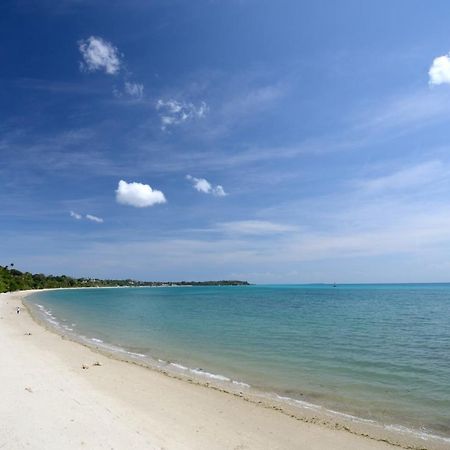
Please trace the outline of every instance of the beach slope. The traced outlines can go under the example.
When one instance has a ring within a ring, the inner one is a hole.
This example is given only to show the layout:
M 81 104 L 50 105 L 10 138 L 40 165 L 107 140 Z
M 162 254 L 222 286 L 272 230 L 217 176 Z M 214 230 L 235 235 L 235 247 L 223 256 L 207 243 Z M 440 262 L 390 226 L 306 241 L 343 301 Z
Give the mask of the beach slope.
M 110 358 L 48 331 L 35 323 L 24 307 L 18 315 L 15 308 L 22 306 L 23 293 L 0 294 L 0 399 L 0 449 L 76 449 L 80 448 L 99 449 L 244 449 L 379 450 L 395 448 L 388 444 L 352 434 L 344 430 L 335 430 L 316 424 L 302 422 L 278 411 L 247 401 L 237 396 L 169 377 L 159 372 Z

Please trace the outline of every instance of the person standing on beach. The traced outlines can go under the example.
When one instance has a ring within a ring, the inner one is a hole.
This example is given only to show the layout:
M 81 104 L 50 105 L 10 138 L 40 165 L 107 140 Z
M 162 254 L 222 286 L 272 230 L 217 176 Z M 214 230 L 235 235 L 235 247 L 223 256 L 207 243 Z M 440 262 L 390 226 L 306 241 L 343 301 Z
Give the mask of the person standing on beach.
M 17 307 L 16 309 L 16 313 L 19 314 L 20 312 L 20 307 Z

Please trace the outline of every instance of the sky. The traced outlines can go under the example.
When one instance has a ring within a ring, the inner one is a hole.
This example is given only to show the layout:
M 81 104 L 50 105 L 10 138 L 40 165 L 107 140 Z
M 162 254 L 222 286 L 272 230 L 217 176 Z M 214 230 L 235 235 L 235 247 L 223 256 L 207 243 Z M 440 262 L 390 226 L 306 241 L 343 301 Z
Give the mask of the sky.
M 0 6 L 0 265 L 12 262 L 21 270 L 77 276 L 155 280 L 242 279 L 257 283 L 434 282 L 450 280 L 450 3 L 444 0 L 355 1 L 179 0 L 4 0 Z

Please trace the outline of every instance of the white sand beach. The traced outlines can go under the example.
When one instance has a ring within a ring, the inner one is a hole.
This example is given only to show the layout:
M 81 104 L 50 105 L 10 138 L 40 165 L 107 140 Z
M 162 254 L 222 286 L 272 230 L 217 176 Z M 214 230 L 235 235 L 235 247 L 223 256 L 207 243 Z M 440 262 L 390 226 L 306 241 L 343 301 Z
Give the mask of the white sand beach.
M 277 410 L 244 399 L 234 395 L 177 379 L 143 367 L 107 357 L 49 331 L 35 322 L 21 303 L 24 293 L 0 294 L 0 399 L 0 449 L 209 449 L 242 449 L 379 450 L 395 448 L 390 444 L 319 424 L 303 421 Z M 21 307 L 21 314 L 16 313 L 17 306 Z

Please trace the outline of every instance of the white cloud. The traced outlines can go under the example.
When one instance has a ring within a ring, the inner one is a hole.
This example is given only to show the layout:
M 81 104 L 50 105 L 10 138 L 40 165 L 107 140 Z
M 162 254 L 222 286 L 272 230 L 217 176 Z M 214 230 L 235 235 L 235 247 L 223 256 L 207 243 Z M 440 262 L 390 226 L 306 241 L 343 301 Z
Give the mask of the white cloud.
M 85 218 L 88 220 L 98 223 L 103 223 L 104 221 L 104 219 L 90 214 L 86 214 Z
M 140 208 L 147 207 L 157 204 L 166 203 L 166 199 L 163 193 L 157 190 L 153 190 L 149 185 L 136 182 L 128 183 L 124 180 L 120 180 L 116 191 L 116 201 L 121 204 L 128 205 Z
M 217 225 L 218 229 L 229 233 L 238 234 L 255 235 L 274 234 L 290 232 L 297 230 L 297 227 L 268 221 L 254 220 L 246 220 L 242 221 L 236 221 L 221 223 Z
M 209 193 L 212 191 L 212 187 L 210 183 L 205 179 L 201 179 L 193 177 L 189 175 L 187 175 L 187 179 L 192 181 L 194 187 L 197 191 L 205 193 Z
M 83 218 L 83 215 L 75 212 L 74 211 L 70 211 L 70 216 L 77 220 L 81 220 L 84 218 L 90 221 L 92 221 L 98 223 L 102 223 L 105 221 L 101 218 L 90 214 L 86 214 Z
M 228 195 L 224 190 L 223 186 L 219 185 L 214 187 L 209 181 L 203 178 L 197 178 L 187 174 L 186 179 L 192 182 L 194 189 L 200 192 L 213 195 L 219 197 L 223 197 Z
M 125 81 L 124 86 L 125 93 L 134 98 L 140 101 L 143 97 L 144 88 L 143 84 Z
M 434 59 L 428 73 L 429 75 L 429 83 L 432 85 L 438 85 L 446 83 L 450 85 L 450 54 L 440 56 Z
M 79 214 L 73 211 L 70 211 L 70 216 L 77 220 L 81 220 L 82 219 L 82 215 Z
M 94 216 L 91 214 L 87 214 L 83 217 L 84 216 L 80 214 L 75 212 L 76 211 L 70 211 L 70 217 L 72 217 L 77 220 L 82 220 L 83 218 L 91 221 L 92 222 L 103 223 L 103 219 L 100 217 Z
M 79 41 L 79 49 L 85 61 L 81 63 L 81 67 L 86 70 L 92 72 L 99 70 L 103 70 L 108 74 L 112 75 L 117 73 L 120 69 L 121 63 L 118 51 L 118 49 L 108 42 L 99 37 L 92 36 L 87 39 Z
M 159 112 L 161 120 L 161 127 L 164 131 L 168 126 L 181 124 L 190 120 L 204 117 L 208 111 L 208 107 L 203 100 L 197 107 L 192 103 L 180 102 L 176 100 L 172 100 L 164 101 L 160 98 L 156 104 L 156 110 Z
M 224 190 L 222 186 L 221 185 L 217 185 L 213 190 L 213 194 L 220 197 L 226 196 L 227 194 Z

